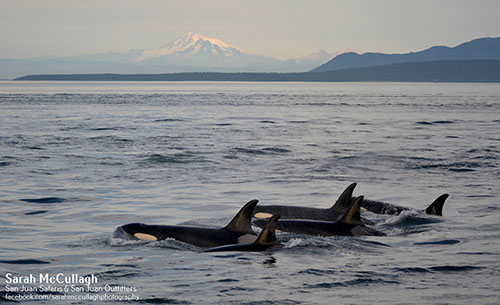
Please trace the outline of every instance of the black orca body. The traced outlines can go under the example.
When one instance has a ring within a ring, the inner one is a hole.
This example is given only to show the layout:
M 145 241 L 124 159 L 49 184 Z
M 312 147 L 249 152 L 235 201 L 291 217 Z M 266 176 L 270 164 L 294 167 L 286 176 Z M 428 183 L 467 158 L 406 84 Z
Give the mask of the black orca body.
M 363 235 L 376 236 L 385 236 L 384 233 L 365 226 L 361 221 L 360 212 L 360 208 L 363 197 L 362 195 L 355 200 L 341 218 L 337 221 L 325 221 L 309 220 L 289 219 L 277 221 L 276 229 L 281 231 L 302 234 L 318 236 L 359 236 Z M 260 219 L 253 222 L 258 226 L 262 228 L 264 220 Z
M 283 219 L 304 219 L 330 221 L 337 221 L 343 215 L 350 205 L 357 198 L 352 196 L 356 183 L 351 183 L 339 197 L 333 206 L 329 208 L 315 208 L 299 206 L 294 206 L 274 205 L 266 206 L 258 205 L 254 210 L 254 218 L 267 218 L 275 214 L 280 214 Z M 373 213 L 380 214 L 398 215 L 403 211 L 413 209 L 405 207 L 380 201 L 364 199 L 362 203 L 361 207 Z M 442 212 L 444 204 L 449 194 L 443 194 L 428 206 L 423 212 L 430 215 L 442 216 Z M 374 223 L 362 217 L 362 221 L 368 224 Z
M 361 206 L 367 210 L 373 213 L 379 214 L 398 215 L 402 212 L 407 210 L 411 210 L 413 209 L 397 205 L 379 201 L 370 200 L 364 199 Z M 443 194 L 433 201 L 423 212 L 429 215 L 433 215 L 442 216 L 442 212 L 444 204 L 449 195 L 447 194 Z M 356 200 L 353 196 L 352 201 Z
M 237 244 L 221 246 L 205 250 L 204 252 L 211 252 L 234 251 L 247 251 L 253 252 L 270 250 L 272 249 L 281 248 L 282 246 L 276 239 L 275 230 L 277 221 L 280 217 L 280 215 L 274 215 L 267 223 L 266 225 L 255 242 L 246 244 Z
M 150 225 L 139 223 L 135 223 L 127 224 L 117 228 L 113 236 L 125 237 L 129 239 L 156 240 L 162 240 L 171 238 L 200 247 L 214 247 L 232 244 L 244 244 L 255 241 L 257 236 L 251 227 L 251 218 L 254 207 L 258 204 L 258 200 L 253 200 L 244 205 L 228 225 L 222 228 L 210 228 L 183 226 L 167 225 Z
M 259 205 L 254 208 L 254 218 L 267 218 L 273 215 L 280 214 L 282 219 L 306 219 L 330 221 L 337 221 L 352 204 L 351 196 L 357 184 L 352 182 L 343 192 L 332 207 L 324 209 L 320 208 L 315 208 L 295 206 L 274 205 L 264 206 Z

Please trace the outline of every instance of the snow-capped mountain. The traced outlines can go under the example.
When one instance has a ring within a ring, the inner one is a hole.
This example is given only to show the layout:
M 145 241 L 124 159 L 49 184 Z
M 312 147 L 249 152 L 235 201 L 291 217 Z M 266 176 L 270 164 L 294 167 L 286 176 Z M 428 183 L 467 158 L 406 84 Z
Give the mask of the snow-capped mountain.
M 154 58 L 171 55 L 175 53 L 194 56 L 195 55 L 206 53 L 213 55 L 232 56 L 236 53 L 242 53 L 241 49 L 232 46 L 216 38 L 209 38 L 197 33 L 191 32 L 157 49 L 144 50 L 137 60 L 138 61 L 142 61 Z
M 144 50 L 136 60 L 135 63 L 152 64 L 180 64 L 207 68 L 208 67 L 212 68 L 216 67 L 225 68 L 240 68 L 252 65 L 275 64 L 279 63 L 279 60 L 269 57 L 255 55 L 247 53 L 240 49 L 215 38 L 209 38 L 200 34 L 191 32 L 159 48 L 155 49 Z

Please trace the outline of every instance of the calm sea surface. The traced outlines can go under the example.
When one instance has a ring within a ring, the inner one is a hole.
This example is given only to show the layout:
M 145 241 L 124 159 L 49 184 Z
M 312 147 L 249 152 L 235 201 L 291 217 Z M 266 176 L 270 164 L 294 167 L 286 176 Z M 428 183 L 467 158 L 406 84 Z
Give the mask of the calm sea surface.
M 36 304 L 87 304 L 93 299 L 124 304 L 118 298 L 139 297 L 138 303 L 151 304 L 492 304 L 500 303 L 500 90 L 499 84 L 370 83 L 220 83 L 0 82 L 0 302 L 12 297 L 25 298 Z M 199 253 L 201 249 L 172 240 L 157 242 L 133 242 L 110 238 L 116 227 L 130 222 L 224 226 L 245 202 L 255 198 L 262 204 L 284 204 L 328 208 L 347 185 L 357 181 L 356 194 L 421 210 L 442 193 L 450 193 L 443 217 L 424 217 L 411 212 L 398 216 L 363 215 L 378 222 L 375 228 L 389 234 L 385 237 L 311 237 L 279 233 L 278 238 L 286 247 L 271 253 Z M 89 286 L 69 278 L 66 283 L 39 284 L 40 274 L 98 278 Z M 36 283 L 24 284 L 13 284 L 8 278 L 36 276 Z

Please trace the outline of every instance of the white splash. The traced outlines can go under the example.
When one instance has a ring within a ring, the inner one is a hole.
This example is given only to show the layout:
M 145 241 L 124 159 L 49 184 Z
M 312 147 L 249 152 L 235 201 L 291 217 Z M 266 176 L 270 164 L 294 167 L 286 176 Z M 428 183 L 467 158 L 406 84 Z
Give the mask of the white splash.
M 403 222 L 408 218 L 414 216 L 419 216 L 419 212 L 415 210 L 404 210 L 406 211 L 402 211 L 399 215 L 389 217 L 389 218 L 385 220 L 386 221 L 380 225 L 391 225 L 398 224 Z
M 284 246 L 284 248 L 292 248 L 298 246 L 302 244 L 304 240 L 300 238 L 291 238 Z

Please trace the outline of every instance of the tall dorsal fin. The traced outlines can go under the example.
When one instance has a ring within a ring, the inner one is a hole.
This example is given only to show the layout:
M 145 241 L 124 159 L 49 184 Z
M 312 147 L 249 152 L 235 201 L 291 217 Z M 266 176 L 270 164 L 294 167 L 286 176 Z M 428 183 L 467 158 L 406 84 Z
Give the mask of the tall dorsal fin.
M 234 217 L 231 221 L 224 229 L 230 230 L 236 232 L 255 234 L 251 227 L 251 218 L 254 209 L 258 202 L 258 200 L 254 199 L 245 204 Z
M 425 213 L 431 215 L 435 215 L 442 216 L 442 212 L 444 204 L 449 195 L 447 194 L 443 194 L 436 199 L 425 209 Z
M 257 239 L 254 243 L 259 244 L 276 244 L 277 242 L 275 233 L 276 225 L 277 222 L 281 215 L 277 214 L 276 214 L 269 220 L 264 228 L 261 232 Z
M 360 207 L 364 197 L 362 196 L 358 196 L 354 201 L 351 206 L 343 215 L 339 221 L 347 224 L 356 225 L 362 225 L 361 221 L 360 212 Z
M 346 212 L 351 206 L 353 201 L 352 199 L 352 195 L 355 187 L 356 187 L 357 183 L 352 183 L 347 187 L 339 197 L 335 203 L 330 209 L 332 210 L 337 214 L 342 214 Z

